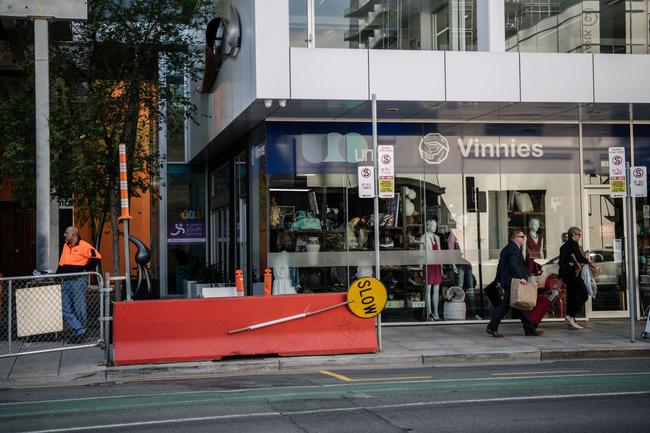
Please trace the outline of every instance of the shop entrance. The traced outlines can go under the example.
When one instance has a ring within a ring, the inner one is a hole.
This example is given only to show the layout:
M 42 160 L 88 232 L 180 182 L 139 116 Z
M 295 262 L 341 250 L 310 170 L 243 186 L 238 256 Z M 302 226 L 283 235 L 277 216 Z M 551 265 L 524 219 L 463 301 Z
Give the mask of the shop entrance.
M 608 188 L 585 189 L 583 197 L 583 248 L 588 251 L 593 262 L 600 267 L 602 271 L 595 279 L 598 288 L 596 298 L 587 304 L 589 318 L 628 317 L 628 294 L 626 285 L 625 258 L 625 208 L 623 198 L 610 198 Z

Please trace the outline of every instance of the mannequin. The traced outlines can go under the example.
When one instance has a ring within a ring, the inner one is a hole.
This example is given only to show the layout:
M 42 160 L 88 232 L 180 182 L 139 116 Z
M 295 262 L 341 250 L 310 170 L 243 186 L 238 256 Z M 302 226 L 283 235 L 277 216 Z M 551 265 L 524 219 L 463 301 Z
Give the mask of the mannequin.
M 539 230 L 540 226 L 540 222 L 539 218 L 533 217 L 529 219 L 528 226 L 528 230 L 526 234 L 526 238 L 523 244 L 523 248 L 522 252 L 525 260 L 529 277 L 531 279 L 543 273 L 542 266 L 535 262 L 535 259 L 539 259 L 544 258 L 544 240 Z
M 438 314 L 438 308 L 440 284 L 442 280 L 442 266 L 438 264 L 426 266 L 425 304 L 425 313 L 427 321 L 434 320 L 441 320 Z M 441 249 L 439 236 L 435 234 L 437 227 L 437 221 L 434 219 L 427 220 L 426 231 L 421 237 L 421 241 L 428 257 L 430 257 Z
M 528 226 L 528 233 L 526 234 L 525 251 L 525 258 L 531 257 L 534 259 L 538 258 L 543 260 L 544 256 L 544 240 L 542 236 L 539 232 L 540 224 L 539 218 L 534 217 L 529 219 Z
M 276 263 L 276 265 L 273 269 L 274 278 L 273 283 L 273 295 L 288 294 L 296 294 L 296 291 L 292 284 L 290 276 L 289 259 L 287 251 L 283 250 L 280 254 L 280 258 Z

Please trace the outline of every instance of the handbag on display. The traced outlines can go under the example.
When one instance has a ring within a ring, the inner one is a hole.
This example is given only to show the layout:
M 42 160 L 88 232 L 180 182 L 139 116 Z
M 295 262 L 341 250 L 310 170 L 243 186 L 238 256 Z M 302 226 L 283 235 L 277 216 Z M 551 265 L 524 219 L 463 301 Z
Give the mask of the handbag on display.
M 535 307 L 537 300 L 537 288 L 534 283 L 528 282 L 522 284 L 519 279 L 513 278 L 511 282 L 510 295 L 510 306 L 517 309 L 528 311 Z
M 534 208 L 533 207 L 532 201 L 529 194 L 525 192 L 520 192 L 514 191 L 514 200 L 517 207 L 518 211 L 523 212 L 533 212 Z
M 322 228 L 320 219 L 316 218 L 310 213 L 303 211 L 297 211 L 294 220 L 291 227 L 291 230 L 321 230 Z

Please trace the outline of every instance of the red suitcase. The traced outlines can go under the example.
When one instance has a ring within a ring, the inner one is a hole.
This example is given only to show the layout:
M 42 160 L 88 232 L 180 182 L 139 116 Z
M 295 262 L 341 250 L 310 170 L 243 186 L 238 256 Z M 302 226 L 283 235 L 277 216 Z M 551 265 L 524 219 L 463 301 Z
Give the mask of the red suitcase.
M 539 294 L 537 297 L 537 302 L 534 308 L 528 312 L 528 319 L 534 324 L 539 324 L 542 320 L 549 310 L 552 304 L 551 300 L 548 296 Z

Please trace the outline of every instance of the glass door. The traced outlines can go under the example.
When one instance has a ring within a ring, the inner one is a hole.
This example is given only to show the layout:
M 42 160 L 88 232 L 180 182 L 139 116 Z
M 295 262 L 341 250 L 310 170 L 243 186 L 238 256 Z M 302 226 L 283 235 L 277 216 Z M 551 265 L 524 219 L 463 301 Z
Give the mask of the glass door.
M 248 237 L 248 173 L 247 152 L 242 152 L 234 158 L 234 189 L 235 205 L 233 209 L 235 216 L 235 236 L 236 240 L 235 251 L 235 269 L 242 270 L 244 277 L 244 285 L 248 295 L 252 294 L 251 287 L 251 279 L 248 267 L 248 245 L 247 241 Z
M 583 198 L 584 225 L 583 232 L 583 248 L 588 251 L 593 263 L 601 268 L 600 274 L 595 277 L 597 288 L 596 297 L 587 305 L 589 317 L 595 318 L 616 317 L 628 317 L 628 295 L 626 286 L 625 263 L 625 241 L 624 237 L 625 229 L 624 200 L 620 198 L 610 198 L 608 189 L 599 188 L 597 189 L 586 189 Z

